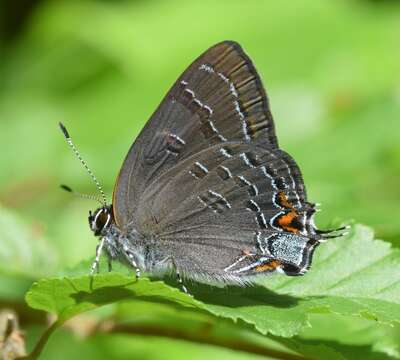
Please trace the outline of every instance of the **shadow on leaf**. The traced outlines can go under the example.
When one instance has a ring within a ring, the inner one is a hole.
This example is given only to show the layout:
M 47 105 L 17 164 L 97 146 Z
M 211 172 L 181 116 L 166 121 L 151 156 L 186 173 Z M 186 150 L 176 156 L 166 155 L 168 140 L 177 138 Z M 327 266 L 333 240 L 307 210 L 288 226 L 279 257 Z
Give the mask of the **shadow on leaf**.
M 324 354 L 324 358 L 328 358 L 326 353 L 326 349 L 330 349 L 342 355 L 346 360 L 356 360 L 360 359 L 367 360 L 390 360 L 394 358 L 384 353 L 374 351 L 371 345 L 365 344 L 366 345 L 344 344 L 336 341 L 320 339 L 316 340 L 298 338 L 290 339 L 283 339 L 276 336 L 276 340 L 296 351 L 299 351 L 305 355 L 314 356 Z
M 99 306 L 122 300 L 126 298 L 132 298 L 134 295 L 133 291 L 128 289 L 124 287 L 117 287 L 114 286 L 110 287 L 105 287 L 93 290 L 92 292 L 80 291 L 70 294 L 70 297 L 74 299 L 75 303 L 79 304 L 84 302 L 87 303 L 92 303 Z
M 258 306 L 262 305 L 278 307 L 279 308 L 289 308 L 298 305 L 298 298 L 291 296 L 278 294 L 262 286 L 255 284 L 247 287 L 233 286 L 230 285 L 222 288 L 209 285 L 192 282 L 189 286 L 189 292 L 193 295 L 195 299 L 208 304 L 225 306 L 229 307 Z M 179 285 L 172 278 L 167 278 L 163 280 L 170 286 L 179 287 Z

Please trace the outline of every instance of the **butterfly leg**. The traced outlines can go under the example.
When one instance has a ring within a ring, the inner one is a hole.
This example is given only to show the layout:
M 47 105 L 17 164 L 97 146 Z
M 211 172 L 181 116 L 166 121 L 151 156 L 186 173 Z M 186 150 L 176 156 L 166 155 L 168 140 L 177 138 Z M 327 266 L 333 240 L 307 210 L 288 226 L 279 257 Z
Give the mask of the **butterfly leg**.
M 141 272 L 135 261 L 132 256 L 133 255 L 129 253 L 128 256 L 131 263 L 131 264 L 135 270 L 135 275 L 137 282 L 141 276 Z
M 171 263 L 172 261 L 173 268 L 175 272 L 176 278 L 180 286 L 182 291 L 187 294 L 191 296 L 192 296 L 188 291 L 185 285 L 184 284 L 178 268 L 173 258 L 171 258 Z
M 183 283 L 182 279 L 178 270 L 176 268 L 175 272 L 176 270 L 176 275 L 178 283 L 180 284 L 181 290 L 185 293 L 190 295 L 186 287 Z
M 192 296 L 188 291 L 185 285 L 184 284 L 178 268 L 174 259 L 172 256 L 168 256 L 159 261 L 157 265 L 160 269 L 166 270 L 164 269 L 172 270 L 175 274 L 177 282 L 178 282 L 182 292 L 191 296 Z
M 140 276 L 141 278 L 141 273 L 139 268 L 136 266 L 135 268 L 135 272 L 136 280 L 139 280 Z
M 103 237 L 100 242 L 96 247 L 96 255 L 95 259 L 92 264 L 90 273 L 92 276 L 95 272 L 98 273 L 99 273 L 99 268 L 100 258 L 104 244 L 105 240 Z
M 141 272 L 140 269 L 135 261 L 133 253 L 129 250 L 127 246 L 125 246 L 123 247 L 124 253 L 125 255 L 131 265 L 135 270 L 136 281 L 137 279 L 138 281 L 141 276 Z

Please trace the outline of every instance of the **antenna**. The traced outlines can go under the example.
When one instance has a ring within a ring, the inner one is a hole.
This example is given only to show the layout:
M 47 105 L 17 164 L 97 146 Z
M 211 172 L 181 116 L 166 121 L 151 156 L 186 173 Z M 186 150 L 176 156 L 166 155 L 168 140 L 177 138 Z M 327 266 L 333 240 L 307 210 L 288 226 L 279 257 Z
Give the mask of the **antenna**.
M 62 132 L 68 144 L 71 148 L 76 156 L 80 161 L 96 185 L 96 186 L 100 193 L 102 200 L 103 201 L 101 201 L 95 197 L 93 197 L 89 195 L 79 194 L 72 191 L 72 189 L 67 186 L 63 185 L 61 187 L 65 190 L 76 194 L 81 197 L 84 197 L 98 200 L 98 201 L 104 205 L 108 204 L 107 203 L 107 200 L 104 192 L 99 182 L 82 157 L 72 141 L 72 140 L 67 130 L 64 125 L 60 122 L 59 121 L 59 125 Z
M 104 205 L 102 199 L 94 195 L 88 194 L 79 193 L 73 190 L 68 186 L 63 184 L 61 184 L 60 187 L 64 190 L 68 192 L 77 197 L 96 201 L 103 205 Z

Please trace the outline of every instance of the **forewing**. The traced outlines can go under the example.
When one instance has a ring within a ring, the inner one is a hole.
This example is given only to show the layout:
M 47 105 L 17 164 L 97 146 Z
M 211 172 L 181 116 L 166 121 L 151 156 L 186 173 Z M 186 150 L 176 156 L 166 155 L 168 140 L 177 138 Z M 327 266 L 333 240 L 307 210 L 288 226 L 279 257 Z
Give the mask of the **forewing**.
M 133 218 L 134 212 L 143 193 L 153 181 L 175 167 L 179 168 L 179 164 L 210 147 L 231 142 L 237 142 L 256 145 L 265 148 L 277 148 L 277 141 L 266 95 L 260 79 L 251 61 L 237 43 L 227 41 L 216 45 L 208 50 L 192 63 L 176 82 L 146 125 L 131 148 L 121 169 L 114 191 L 113 205 L 115 218 L 118 225 L 123 229 Z

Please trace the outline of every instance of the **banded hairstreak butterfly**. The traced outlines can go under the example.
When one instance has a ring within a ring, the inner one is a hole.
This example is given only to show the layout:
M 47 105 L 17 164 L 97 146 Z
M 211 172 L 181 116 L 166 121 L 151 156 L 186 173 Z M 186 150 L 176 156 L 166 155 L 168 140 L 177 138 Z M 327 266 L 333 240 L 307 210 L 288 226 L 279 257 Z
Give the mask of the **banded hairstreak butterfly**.
M 117 260 L 133 268 L 139 278 L 141 270 L 158 276 L 173 271 L 186 292 L 181 277 L 201 282 L 220 284 L 226 283 L 242 285 L 253 282 L 260 275 L 282 272 L 288 275 L 302 275 L 309 269 L 314 251 L 319 244 L 326 239 L 343 235 L 342 229 L 319 231 L 312 220 L 317 206 L 307 200 L 306 191 L 300 170 L 291 156 L 279 148 L 267 97 L 255 67 L 239 45 L 231 41 L 225 41 L 210 48 L 192 63 L 175 83 L 132 145 L 124 161 L 115 185 L 112 204 L 108 205 L 99 183 L 80 156 L 64 126 L 60 124 L 67 140 L 94 180 L 102 195 L 101 207 L 89 215 L 89 227 L 100 240 L 91 272 L 99 271 L 99 260 L 102 252 L 106 253 L 111 269 L 111 262 Z

